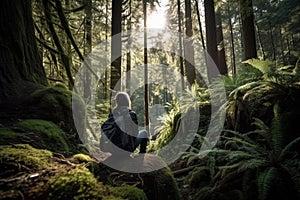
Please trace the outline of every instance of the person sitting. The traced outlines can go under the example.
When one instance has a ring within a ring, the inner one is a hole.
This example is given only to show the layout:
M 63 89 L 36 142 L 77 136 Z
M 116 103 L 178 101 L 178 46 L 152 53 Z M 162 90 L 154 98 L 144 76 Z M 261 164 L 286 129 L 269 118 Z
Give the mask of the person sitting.
M 136 113 L 131 109 L 131 101 L 129 95 L 125 92 L 118 92 L 115 97 L 116 105 L 113 109 L 111 113 L 109 114 L 108 118 L 101 127 L 103 135 L 101 137 L 106 137 L 106 141 L 110 141 L 111 147 L 108 149 L 104 149 L 104 151 L 113 151 L 112 154 L 116 153 L 114 145 L 128 152 L 134 152 L 137 147 L 140 146 L 139 153 L 146 153 L 146 149 L 148 140 L 148 134 L 146 130 L 138 131 L 138 121 Z M 103 141 L 99 146 L 103 149 L 105 144 Z

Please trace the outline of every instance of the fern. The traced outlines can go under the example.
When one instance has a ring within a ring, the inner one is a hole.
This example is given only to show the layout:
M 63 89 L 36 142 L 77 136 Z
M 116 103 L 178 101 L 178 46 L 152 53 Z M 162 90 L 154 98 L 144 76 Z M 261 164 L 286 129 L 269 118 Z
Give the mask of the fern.
M 279 156 L 281 160 L 282 159 L 293 149 L 291 148 L 294 148 L 299 142 L 300 144 L 300 137 L 298 137 L 292 141 L 284 147 Z
M 276 73 L 274 72 L 276 71 L 275 64 L 272 62 L 268 60 L 251 59 L 243 62 L 243 63 L 248 64 L 262 72 L 264 77 L 267 78 L 269 78 L 275 76 Z
M 268 195 L 270 194 L 271 186 L 273 179 L 278 175 L 278 171 L 277 170 L 275 167 L 270 167 L 272 168 L 268 168 L 259 175 L 258 178 L 257 182 L 258 186 L 259 198 L 260 200 L 264 200 L 268 199 Z

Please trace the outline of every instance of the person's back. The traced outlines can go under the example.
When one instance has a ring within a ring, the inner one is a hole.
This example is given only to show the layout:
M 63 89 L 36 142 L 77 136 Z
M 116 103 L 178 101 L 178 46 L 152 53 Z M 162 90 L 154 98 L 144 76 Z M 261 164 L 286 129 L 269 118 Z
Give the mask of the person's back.
M 105 151 L 109 151 L 113 154 L 119 153 L 133 152 L 139 144 L 141 145 L 140 149 L 140 153 L 146 153 L 147 137 L 147 132 L 143 131 L 139 134 L 138 127 L 138 122 L 136 113 L 130 109 L 131 107 L 131 102 L 129 97 L 127 93 L 121 92 L 116 95 L 115 101 L 116 99 L 116 106 L 110 114 L 106 122 L 102 126 L 102 133 L 104 133 L 102 136 L 106 137 L 106 143 L 108 143 L 109 148 L 104 148 L 105 143 L 100 144 L 101 148 Z

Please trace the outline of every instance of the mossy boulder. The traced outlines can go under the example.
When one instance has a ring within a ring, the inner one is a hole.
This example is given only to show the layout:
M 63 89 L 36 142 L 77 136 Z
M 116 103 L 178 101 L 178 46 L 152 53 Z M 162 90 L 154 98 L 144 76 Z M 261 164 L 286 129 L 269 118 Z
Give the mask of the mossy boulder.
M 39 148 L 43 148 L 56 152 L 65 153 L 69 152 L 70 149 L 68 144 L 66 140 L 66 136 L 62 129 L 52 122 L 43 120 L 29 119 L 31 120 L 25 120 L 18 123 L 15 126 L 19 128 L 19 130 L 21 129 L 26 133 L 22 133 L 24 138 L 27 134 L 28 139 L 30 136 L 32 145 Z
M 124 185 L 126 186 L 115 187 L 111 187 L 110 190 L 111 195 L 115 196 L 116 197 L 120 197 L 124 199 L 133 200 L 147 200 L 147 197 L 145 193 L 140 189 L 134 186 Z
M 204 187 L 200 190 L 198 192 L 193 198 L 195 199 L 208 200 L 230 200 L 231 198 L 225 194 L 224 194 L 220 192 L 215 191 L 209 186 L 205 186 L 207 187 Z
M 82 124 L 83 128 L 85 125 L 85 105 L 83 100 L 79 96 L 75 95 L 72 96 L 72 91 L 68 90 L 66 86 L 62 84 L 57 83 L 57 84 L 37 90 L 31 94 L 31 99 L 27 102 L 28 106 L 32 109 L 31 113 L 32 117 L 46 120 L 51 121 L 62 126 L 65 131 L 72 133 L 76 133 L 76 130 L 73 118 L 72 107 L 72 101 L 76 108 L 76 112 L 78 116 L 76 116 Z
M 48 192 L 48 199 L 55 199 L 59 200 L 72 199 L 101 199 L 105 196 L 109 195 L 109 190 L 102 183 L 97 181 L 97 180 L 89 170 L 85 168 L 76 168 L 63 173 L 57 174 L 49 180 L 48 185 L 49 183 Z
M 21 141 L 23 141 L 27 138 L 23 136 L 25 135 L 21 133 L 19 133 L 14 131 L 9 128 L 0 128 L 0 145 L 15 144 L 20 143 L 24 143 Z
M 138 188 L 142 189 L 145 193 L 148 199 L 155 200 L 166 199 L 175 200 L 179 200 L 180 196 L 178 186 L 176 181 L 171 170 L 166 165 L 159 157 L 151 154 L 147 154 L 143 155 L 139 155 L 135 157 L 128 159 L 123 159 L 117 156 L 114 160 L 112 155 L 109 159 L 112 159 L 106 163 L 114 163 L 120 167 L 118 171 L 109 167 L 102 163 L 93 163 L 89 167 L 90 169 L 101 182 L 115 186 L 119 186 L 126 182 L 135 182 Z M 130 169 L 137 172 L 135 173 L 126 172 Z M 146 171 L 143 173 L 137 173 L 142 171 Z M 121 169 L 122 165 L 124 170 Z
M 177 183 L 174 177 L 170 168 L 166 167 L 165 168 L 151 172 L 143 174 L 141 176 L 144 182 L 144 186 L 142 188 L 146 194 L 148 199 L 155 200 L 165 199 L 166 200 L 179 200 L 181 199 Z
M 193 188 L 201 188 L 205 187 L 209 185 L 211 180 L 210 173 L 209 169 L 208 169 L 205 167 L 197 167 L 189 174 L 188 178 L 188 182 L 192 189 Z
M 17 144 L 15 145 L 8 145 L 0 146 L 0 155 L 1 173 L 1 177 L 15 173 L 19 171 L 36 171 L 40 169 L 49 168 L 52 162 L 52 154 L 50 151 L 46 150 L 41 150 L 34 148 L 31 146 L 27 144 Z

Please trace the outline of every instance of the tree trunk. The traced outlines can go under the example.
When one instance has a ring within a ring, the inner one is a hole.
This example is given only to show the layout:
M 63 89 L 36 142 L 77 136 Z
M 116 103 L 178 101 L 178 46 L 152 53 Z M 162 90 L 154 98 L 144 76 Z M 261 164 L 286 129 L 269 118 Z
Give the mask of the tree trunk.
M 0 3 L 0 103 L 6 100 L 7 98 L 17 96 L 22 96 L 26 83 L 31 83 L 47 85 L 47 82 L 45 73 L 35 39 L 34 28 L 32 16 L 32 12 L 31 1 L 15 0 L 14 1 L 8 0 L 1 0 Z
M 231 20 L 231 16 L 228 17 L 228 22 L 230 31 L 230 35 L 231 51 L 232 69 L 232 75 L 235 75 L 236 74 L 236 70 L 235 51 L 234 39 L 233 34 L 233 28 Z M 227 10 L 229 14 L 230 9 L 228 5 Z
M 92 50 L 92 0 L 86 0 L 85 3 L 85 22 L 84 26 L 85 32 L 85 42 L 84 53 L 86 57 Z M 90 74 L 87 69 L 85 72 L 85 78 L 84 97 L 85 99 L 89 98 L 91 95 L 91 76 L 88 74 Z M 92 61 L 88 60 L 86 62 L 87 65 L 91 66 L 91 62 Z
M 132 1 L 130 0 L 129 1 L 129 16 L 127 20 L 128 20 L 127 25 L 127 34 L 129 34 L 128 38 L 127 49 L 128 51 L 126 55 L 126 91 L 129 95 L 130 94 L 131 80 L 131 54 L 130 50 L 131 46 L 131 39 L 132 41 L 130 30 L 131 32 L 132 14 L 132 8 L 131 10 L 132 5 Z
M 71 64 L 70 60 L 66 54 L 64 49 L 58 36 L 54 27 L 51 12 L 48 0 L 43 0 L 44 10 L 47 23 L 51 34 L 54 42 L 57 48 L 61 58 L 61 61 L 64 67 L 65 68 L 69 83 L 69 87 L 72 88 L 74 84 L 73 75 L 72 77 L 71 68 Z
M 199 11 L 199 7 L 198 0 L 195 1 L 195 6 L 196 10 L 198 23 L 199 27 L 199 29 L 201 40 L 203 50 L 207 49 L 205 47 L 205 45 L 203 31 L 201 23 L 200 13 Z M 177 0 L 179 1 L 181 0 Z
M 185 57 L 185 64 L 187 80 L 191 85 L 195 83 L 196 77 L 194 58 L 194 53 L 192 37 L 193 35 L 192 25 L 191 6 L 191 0 L 185 0 L 185 19 L 186 35 L 188 40 L 186 40 L 184 45 Z
M 181 4 L 180 0 L 177 0 L 177 8 L 178 24 L 178 31 L 179 49 L 179 62 L 180 66 L 181 80 L 181 88 L 183 92 L 185 88 L 184 79 L 185 72 L 184 72 L 183 55 L 182 37 L 182 33 L 181 14 Z
M 206 41 L 207 51 L 208 53 L 211 57 L 214 62 L 215 62 L 216 66 L 218 66 L 218 54 L 217 45 L 216 28 L 215 13 L 214 4 L 214 0 L 204 0 L 205 15 L 206 33 Z M 216 74 L 214 73 L 212 73 L 212 67 L 208 66 L 206 67 L 208 67 L 207 72 L 208 70 L 208 76 L 209 80 L 213 79 Z
M 253 11 L 252 0 L 240 0 L 240 10 L 242 25 L 243 44 L 244 50 L 244 56 L 246 60 L 248 59 L 255 58 L 257 57 L 256 42 L 255 35 L 254 18 Z
M 143 4 L 144 22 L 144 97 L 145 115 L 145 124 L 146 130 L 149 134 L 150 127 L 149 126 L 149 94 L 148 75 L 148 65 L 147 67 L 148 61 L 148 56 L 147 37 L 147 0 L 143 0 Z
M 257 33 L 258 41 L 262 54 L 262 57 L 264 61 L 266 57 L 263 43 L 261 36 L 261 33 L 258 23 L 255 23 L 257 29 Z
M 226 75 L 228 71 L 227 68 L 225 55 L 224 40 L 223 36 L 222 21 L 221 15 L 220 8 L 219 8 L 216 13 L 217 35 L 217 41 L 218 59 L 218 67 L 220 74 L 225 75 Z
M 121 45 L 121 29 L 122 25 L 121 20 L 122 20 L 121 16 L 122 12 L 122 1 L 118 0 L 112 0 L 112 18 L 111 25 L 112 23 L 112 28 L 111 37 L 112 35 L 111 44 L 111 84 L 110 86 L 111 90 L 119 91 L 121 88 L 121 56 L 122 52 Z

